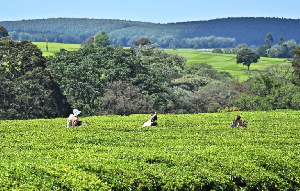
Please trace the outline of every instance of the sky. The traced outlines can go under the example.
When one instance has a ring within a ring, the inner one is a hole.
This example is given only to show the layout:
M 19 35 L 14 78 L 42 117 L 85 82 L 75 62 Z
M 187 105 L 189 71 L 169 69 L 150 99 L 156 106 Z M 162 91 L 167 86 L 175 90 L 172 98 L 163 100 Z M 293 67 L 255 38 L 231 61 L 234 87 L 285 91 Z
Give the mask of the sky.
M 113 19 L 139 21 L 157 23 L 171 23 L 191 21 L 195 21 L 210 20 L 219 18 L 236 17 L 272 17 L 300 19 L 300 0 L 146 0 L 148 1 L 140 0 L 0 0 L 0 21 L 11 21 L 33 19 L 40 19 L 64 17 L 65 18 L 83 18 L 106 19 Z

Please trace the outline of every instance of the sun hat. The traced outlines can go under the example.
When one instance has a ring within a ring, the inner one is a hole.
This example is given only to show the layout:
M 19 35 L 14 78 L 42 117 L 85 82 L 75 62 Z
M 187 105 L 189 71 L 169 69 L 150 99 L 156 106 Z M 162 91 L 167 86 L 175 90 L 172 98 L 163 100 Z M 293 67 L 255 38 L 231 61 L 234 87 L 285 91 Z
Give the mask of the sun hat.
M 77 109 L 73 109 L 73 114 L 76 116 L 80 114 L 82 112 Z

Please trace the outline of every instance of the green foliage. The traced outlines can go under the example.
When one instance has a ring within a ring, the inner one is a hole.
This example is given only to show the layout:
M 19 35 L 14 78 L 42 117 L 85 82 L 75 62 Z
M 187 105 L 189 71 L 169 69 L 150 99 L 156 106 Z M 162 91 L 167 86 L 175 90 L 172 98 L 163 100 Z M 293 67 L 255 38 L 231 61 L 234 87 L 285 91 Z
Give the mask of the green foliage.
M 279 39 L 279 43 L 272 46 L 270 42 L 270 41 L 273 42 L 273 38 L 271 33 L 268 33 L 264 43 L 264 45 L 258 47 L 257 52 L 259 56 L 263 57 L 282 58 L 291 58 L 294 56 L 291 51 L 297 47 L 297 44 L 295 40 L 293 39 L 290 40 L 285 42 L 284 38 L 281 36 Z
M 175 86 L 180 87 L 183 89 L 189 90 L 190 91 L 194 91 L 198 90 L 198 88 L 202 86 L 206 86 L 211 80 L 211 79 L 206 77 L 195 75 L 184 75 L 183 77 L 175 79 L 171 82 L 171 86 Z
M 1 151 L 0 170 L 0 190 L 279 190 L 300 190 L 300 178 L 299 164 L 300 160 L 299 141 L 299 111 L 285 110 L 263 112 L 234 112 L 226 113 L 166 115 L 158 114 L 158 126 L 142 128 L 143 122 L 149 119 L 149 115 L 111 116 L 85 117 L 80 119 L 84 122 L 82 127 L 70 128 L 65 127 L 66 118 L 26 120 L 1 120 L 0 129 Z M 228 127 L 232 118 L 237 114 L 248 121 L 248 126 L 245 130 Z
M 236 60 L 237 64 L 242 63 L 248 67 L 248 71 L 251 64 L 252 63 L 257 63 L 260 58 L 260 56 L 256 53 L 250 49 L 248 48 L 240 50 L 236 57 L 237 61 Z
M 228 77 L 229 78 L 233 78 L 232 77 L 228 72 L 223 72 L 225 71 L 220 72 L 213 68 L 213 66 L 205 63 L 193 63 L 185 67 L 184 74 L 195 74 L 202 77 L 206 77 L 222 81 L 226 81 Z
M 91 114 L 95 114 L 100 105 L 100 98 L 103 94 L 107 81 L 114 80 L 114 70 L 109 71 L 107 70 L 110 66 L 109 64 L 119 63 L 116 59 L 114 62 L 115 57 L 110 57 L 110 53 L 117 49 L 116 47 L 108 48 L 101 47 L 97 48 L 93 46 L 88 46 L 77 51 L 66 51 L 62 50 L 49 59 L 47 63 L 47 67 L 51 70 L 55 78 L 54 78 L 59 85 L 63 93 L 67 97 L 68 101 L 73 108 L 79 108 L 87 115 Z
M 219 72 L 214 69 L 210 65 L 202 63 L 203 64 L 194 64 L 188 65 L 185 69 L 181 78 L 174 79 L 170 85 L 174 88 L 170 91 L 170 95 L 174 95 L 178 98 L 173 101 L 178 108 L 183 108 L 176 112 L 183 113 L 211 112 L 215 112 L 221 108 L 232 106 L 232 100 L 235 94 L 235 91 L 232 87 L 232 76 L 225 72 Z M 173 110 L 174 111 L 176 107 L 174 107 Z M 176 102 L 180 101 L 180 103 Z
M 271 33 L 269 32 L 266 37 L 265 39 L 264 46 L 267 48 L 265 49 L 270 49 L 271 47 L 270 41 L 273 42 L 273 38 Z
M 187 113 L 214 112 L 236 106 L 242 109 L 253 110 L 257 109 L 264 110 L 280 108 L 298 108 L 299 96 L 297 87 L 291 86 L 291 72 L 280 69 L 276 71 L 268 69 L 268 73 L 252 79 L 245 83 L 233 82 L 232 75 L 222 69 L 215 70 L 220 66 L 230 69 L 226 63 L 234 64 L 234 55 L 223 55 L 187 50 L 172 50 L 172 54 L 167 53 L 153 44 L 148 44 L 124 48 L 119 46 L 97 47 L 93 45 L 80 48 L 74 51 L 69 51 L 62 49 L 52 57 L 47 58 L 47 70 L 45 70 L 45 59 L 38 48 L 28 41 L 16 42 L 3 38 L 3 42 L 1 62 L 1 69 L 1 94 L 3 102 L 0 112 L 3 118 L 28 118 L 62 116 L 71 110 L 69 104 L 74 108 L 79 108 L 86 115 L 113 114 L 128 115 L 134 113 L 147 113 L 151 110 L 155 110 L 161 113 Z M 192 62 L 201 58 L 213 65 L 194 63 Z M 176 53 L 181 52 L 188 56 L 190 63 L 186 66 L 186 59 Z M 278 62 L 278 59 L 265 59 L 261 59 L 270 63 Z M 22 52 L 21 56 L 12 52 Z M 242 43 L 237 47 L 246 47 Z M 19 47 L 14 45 L 14 43 L 20 43 Z M 280 81 L 285 82 L 280 85 Z M 26 46 L 19 49 L 22 45 Z
M 273 39 L 278 39 L 284 34 L 285 39 L 293 39 L 299 42 L 299 31 L 300 21 L 296 19 L 268 18 L 257 18 L 252 17 L 242 18 L 230 18 L 226 18 L 203 21 L 198 21 L 171 23 L 164 24 L 134 21 L 110 19 L 93 19 L 71 18 L 60 18 L 38 19 L 15 21 L 1 21 L 0 25 L 6 27 L 13 40 L 22 40 L 26 39 L 38 42 L 44 42 L 46 34 L 48 37 L 49 42 L 54 42 L 76 44 L 80 44 L 87 39 L 100 31 L 106 30 L 111 40 L 112 45 L 119 45 L 129 47 L 133 45 L 135 40 L 144 37 L 148 38 L 151 42 L 157 44 L 163 48 L 169 48 L 173 49 L 178 48 L 225 48 L 234 47 L 238 44 L 243 43 L 259 46 L 264 42 L 267 33 L 271 31 Z
M 53 80 L 49 72 L 45 68 L 45 59 L 42 55 L 42 52 L 33 44 L 29 41 L 23 41 L 19 42 L 13 41 L 9 38 L 0 38 L 0 87 L 1 85 L 0 93 L 1 97 L 0 102 L 0 119 L 17 119 L 40 118 L 51 118 L 66 115 L 67 110 L 70 110 L 69 104 L 67 103 L 58 86 Z
M 268 57 L 268 51 L 266 50 L 268 50 L 266 46 L 262 45 L 264 46 L 259 46 L 257 50 L 258 55 L 261 57 Z
M 146 113 L 150 111 L 154 108 L 154 100 L 151 99 L 149 95 L 143 95 L 137 86 L 134 86 L 128 82 L 126 83 L 120 81 L 116 82 L 111 83 L 108 84 L 107 89 L 108 89 L 104 94 L 101 100 L 101 105 L 103 109 L 104 110 L 100 113 L 108 114 L 127 115 L 134 113 L 136 114 L 141 113 Z
M 163 51 L 150 48 L 144 51 L 139 51 L 135 48 L 125 49 L 119 46 L 103 47 L 87 46 L 75 51 L 69 52 L 65 51 L 61 51 L 50 58 L 47 64 L 48 68 L 52 71 L 56 81 L 60 86 L 69 103 L 75 108 L 80 108 L 86 115 L 90 115 L 102 113 L 110 113 L 127 114 L 137 112 L 148 112 L 148 107 L 153 105 L 145 106 L 144 100 L 149 100 L 149 96 L 154 94 L 166 92 L 166 87 L 165 82 L 172 80 L 180 71 L 183 68 L 185 60 L 181 57 L 173 54 L 167 54 Z M 130 104 L 126 106 L 126 100 L 133 98 L 130 94 L 124 97 L 123 101 L 116 96 L 112 97 L 115 88 L 106 86 L 115 82 L 124 83 L 131 87 L 137 87 L 137 94 L 139 99 L 135 104 L 136 108 L 129 108 Z M 121 110 L 108 103 L 111 102 L 118 103 L 124 106 Z M 159 103 L 158 99 L 162 99 L 160 96 L 156 95 L 153 101 Z M 166 101 L 162 101 L 161 105 L 159 104 L 155 107 L 163 107 Z M 137 110 L 143 108 L 143 110 Z
M 300 85 L 300 46 L 297 47 L 297 48 L 292 51 L 293 54 L 294 52 L 295 56 L 292 63 L 294 78 L 295 83 L 299 85 Z
M 105 47 L 110 45 L 110 40 L 108 35 L 106 31 L 105 30 L 98 32 L 94 37 L 94 42 L 95 46 L 100 47 Z
M 4 37 L 8 37 L 9 35 L 7 30 L 5 30 L 7 29 L 2 26 L 0 26 L 0 38 Z
M 293 56 L 295 55 L 290 52 L 297 47 L 296 41 L 295 40 L 291 40 L 286 42 L 282 41 L 278 44 L 272 46 L 269 51 L 268 56 L 274 58 L 290 58 L 295 57 Z
M 223 53 L 222 49 L 218 48 L 215 49 L 211 52 L 213 53 L 217 53 L 222 54 Z
M 265 110 L 284 109 L 288 108 L 293 109 L 300 109 L 300 98 L 299 94 L 300 90 L 299 86 L 295 86 L 292 82 L 291 75 L 291 67 L 280 67 L 276 68 L 272 67 L 267 69 L 264 73 L 262 73 L 258 76 L 251 79 L 247 82 L 247 89 L 242 89 L 243 94 L 239 96 L 239 98 L 234 101 L 236 106 L 244 110 Z
M 42 55 L 42 51 L 38 49 L 36 45 L 33 44 L 29 41 L 19 41 L 21 42 L 13 41 L 8 37 L 6 38 L 2 38 L 0 41 L 0 58 L 2 65 L 1 63 L 0 69 L 3 73 L 1 74 L 13 78 L 18 77 L 25 74 L 27 71 L 31 71 L 32 70 L 36 67 L 45 67 L 45 59 Z
M 206 36 L 208 37 L 199 37 L 189 38 L 185 38 L 181 40 L 181 43 L 176 42 L 177 47 L 184 48 L 192 48 L 196 49 L 201 48 L 223 48 L 234 47 L 236 42 L 236 40 L 235 38 L 210 36 Z M 171 48 L 170 45 L 169 48 Z M 218 53 L 220 52 L 215 52 Z M 170 43 L 171 45 L 171 42 Z

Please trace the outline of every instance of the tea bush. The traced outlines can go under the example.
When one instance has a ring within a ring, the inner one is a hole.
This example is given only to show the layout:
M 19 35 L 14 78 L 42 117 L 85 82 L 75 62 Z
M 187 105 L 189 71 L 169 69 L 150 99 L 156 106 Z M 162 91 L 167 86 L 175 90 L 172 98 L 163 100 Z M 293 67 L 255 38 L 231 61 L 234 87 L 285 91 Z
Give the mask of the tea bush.
M 139 115 L 121 116 L 111 115 L 80 118 L 83 122 L 82 127 L 66 128 L 66 118 L 25 120 L 8 120 L 0 121 L 0 190 L 300 190 L 300 165 L 299 135 L 300 111 L 284 110 L 277 111 L 186 114 L 177 115 L 165 114 L 158 114 L 158 126 L 142 128 L 142 124 L 148 119 L 148 115 Z M 248 121 L 247 129 L 231 128 L 229 124 L 236 113 L 241 115 L 243 119 Z

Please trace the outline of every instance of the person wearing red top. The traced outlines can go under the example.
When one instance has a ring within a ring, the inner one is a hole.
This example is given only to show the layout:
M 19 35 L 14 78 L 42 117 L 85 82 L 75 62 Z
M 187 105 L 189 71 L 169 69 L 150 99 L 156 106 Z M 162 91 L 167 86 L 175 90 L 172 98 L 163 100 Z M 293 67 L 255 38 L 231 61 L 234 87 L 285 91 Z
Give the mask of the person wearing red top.
M 231 123 L 230 126 L 233 127 L 246 127 L 247 124 L 242 120 L 241 121 L 241 116 L 237 115 L 236 115 L 234 119 Z

